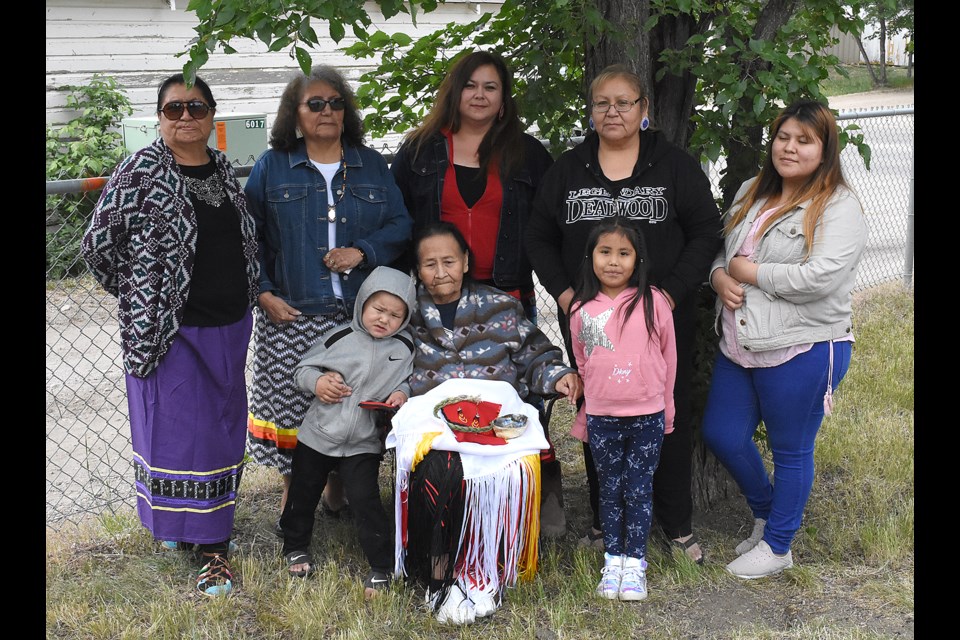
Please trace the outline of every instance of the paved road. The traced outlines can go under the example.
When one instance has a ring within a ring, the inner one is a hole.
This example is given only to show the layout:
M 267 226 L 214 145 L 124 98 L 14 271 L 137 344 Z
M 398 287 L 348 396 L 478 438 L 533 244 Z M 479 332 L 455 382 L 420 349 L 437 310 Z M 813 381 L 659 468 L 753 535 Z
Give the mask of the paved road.
M 829 98 L 830 107 L 839 111 L 888 107 L 914 107 L 914 92 L 912 88 L 908 90 L 881 90 L 862 93 L 848 94 Z

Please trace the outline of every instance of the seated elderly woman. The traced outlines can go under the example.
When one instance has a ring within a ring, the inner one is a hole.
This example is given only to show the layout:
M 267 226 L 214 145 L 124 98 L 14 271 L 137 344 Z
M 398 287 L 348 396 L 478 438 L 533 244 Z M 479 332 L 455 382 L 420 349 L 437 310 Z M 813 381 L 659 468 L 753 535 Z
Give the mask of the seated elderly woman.
M 414 369 L 409 381 L 413 397 L 396 413 L 386 446 L 396 448 L 397 471 L 396 536 L 396 572 L 427 588 L 427 601 L 441 623 L 465 624 L 493 613 L 502 601 L 502 589 L 533 578 L 536 570 L 539 531 L 540 451 L 548 447 L 536 408 L 523 401 L 532 395 L 563 395 L 573 403 L 582 394 L 582 383 L 574 370 L 564 364 L 561 350 L 526 318 L 520 302 L 509 295 L 466 278 L 470 257 L 467 243 L 455 225 L 443 221 L 424 226 L 414 240 L 418 280 L 418 307 L 411 320 L 416 339 Z M 502 428 L 511 422 L 513 431 Z

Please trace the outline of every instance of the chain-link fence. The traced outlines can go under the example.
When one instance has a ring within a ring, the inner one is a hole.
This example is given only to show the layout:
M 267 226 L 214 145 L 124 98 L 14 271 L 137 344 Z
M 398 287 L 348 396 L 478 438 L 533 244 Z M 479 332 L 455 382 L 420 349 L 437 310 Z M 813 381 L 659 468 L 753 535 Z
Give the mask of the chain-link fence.
M 48 181 L 46 190 L 47 258 L 46 319 L 46 519 L 53 528 L 66 521 L 77 522 L 86 515 L 131 508 L 136 504 L 131 471 L 131 451 L 115 299 L 103 292 L 87 272 L 77 250 L 87 220 L 105 179 Z M 870 238 L 859 269 L 858 290 L 899 279 L 912 286 L 913 268 L 913 168 L 914 110 L 910 108 L 851 112 L 840 115 L 841 124 L 858 124 L 873 154 L 869 172 L 854 148 L 847 148 L 841 156 L 845 175 L 860 197 L 870 228 Z M 539 325 L 556 345 L 562 346 L 553 299 L 538 286 Z M 722 164 L 708 168 L 712 184 L 717 185 Z M 237 168 L 241 177 L 249 174 L 250 166 Z

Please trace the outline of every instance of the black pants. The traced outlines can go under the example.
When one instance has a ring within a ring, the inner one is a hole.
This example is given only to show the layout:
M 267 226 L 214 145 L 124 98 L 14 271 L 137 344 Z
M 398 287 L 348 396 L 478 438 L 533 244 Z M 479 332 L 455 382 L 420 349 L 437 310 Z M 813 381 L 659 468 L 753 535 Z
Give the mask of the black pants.
M 691 391 L 693 376 L 694 345 L 696 336 L 697 296 L 691 295 L 674 313 L 677 353 L 677 374 L 674 392 L 675 408 L 674 432 L 664 436 L 659 463 L 653 478 L 653 512 L 655 521 L 666 536 L 671 539 L 684 537 L 692 533 L 692 521 L 693 503 L 691 490 L 692 456 L 694 443 L 691 405 L 692 399 Z M 599 511 L 599 485 L 592 455 L 588 444 L 584 443 L 583 448 L 590 503 L 593 516 L 592 525 L 596 530 L 601 530 Z M 568 320 L 559 310 L 558 316 L 570 362 L 575 363 L 571 348 Z
M 380 454 L 362 454 L 345 457 L 333 457 L 322 454 L 299 441 L 293 453 L 291 482 L 285 507 L 280 522 L 284 535 L 283 553 L 308 550 L 312 537 L 315 513 L 330 471 L 336 469 L 341 477 L 345 495 L 350 504 L 356 526 L 361 547 L 372 569 L 392 574 L 394 563 L 394 553 L 390 522 L 384 509 L 379 486 Z

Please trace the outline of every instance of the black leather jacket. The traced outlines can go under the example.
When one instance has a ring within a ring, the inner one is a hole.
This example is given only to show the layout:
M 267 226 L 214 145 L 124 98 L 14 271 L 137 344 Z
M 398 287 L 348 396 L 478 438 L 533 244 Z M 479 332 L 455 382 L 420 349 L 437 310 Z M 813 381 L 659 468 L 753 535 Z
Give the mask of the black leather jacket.
M 544 174 L 554 161 L 542 143 L 532 136 L 523 134 L 524 158 L 508 177 L 501 176 L 503 199 L 493 273 L 494 284 L 502 290 L 533 287 L 533 276 L 523 239 L 531 212 L 534 196 Z M 414 234 L 426 224 L 440 220 L 440 204 L 449 157 L 446 139 L 441 133 L 424 144 L 418 157 L 414 158 L 410 146 L 406 143 L 400 147 L 391 166 L 391 171 L 403 195 L 404 202 L 414 222 Z M 393 265 L 406 271 L 416 264 L 411 251 Z

